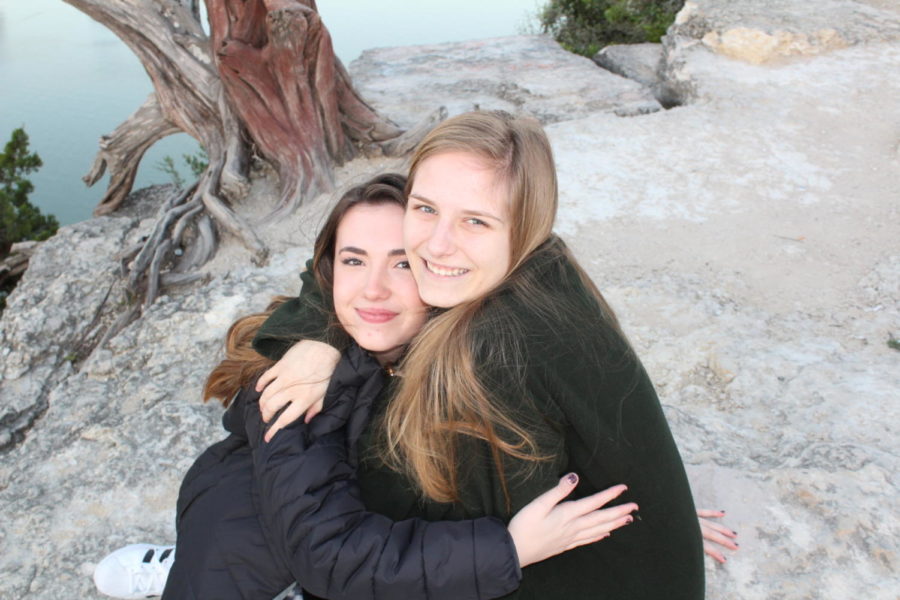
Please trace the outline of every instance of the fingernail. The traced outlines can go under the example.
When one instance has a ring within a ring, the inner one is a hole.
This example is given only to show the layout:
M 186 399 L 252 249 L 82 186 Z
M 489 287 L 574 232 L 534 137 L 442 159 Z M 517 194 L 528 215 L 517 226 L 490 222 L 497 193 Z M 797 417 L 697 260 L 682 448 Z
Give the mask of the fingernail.
M 631 524 L 633 522 L 633 518 L 629 516 L 629 517 L 626 518 L 626 524 Z
M 567 481 L 572 485 L 576 485 L 578 482 L 578 475 L 575 473 L 571 473 L 566 476 Z
M 739 544 L 735 542 L 734 545 L 737 547 L 741 546 Z
M 724 515 L 726 511 L 725 510 L 721 510 L 720 508 L 719 512 L 720 512 Z
M 732 530 L 732 532 L 735 536 L 738 535 L 737 532 Z

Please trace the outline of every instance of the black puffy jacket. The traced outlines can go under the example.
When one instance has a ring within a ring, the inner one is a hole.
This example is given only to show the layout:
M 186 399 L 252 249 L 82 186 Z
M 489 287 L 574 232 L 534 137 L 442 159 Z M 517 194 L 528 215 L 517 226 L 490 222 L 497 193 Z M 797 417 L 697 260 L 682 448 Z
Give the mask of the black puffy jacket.
M 269 444 L 262 441 L 265 430 L 258 408 L 258 394 L 250 387 L 239 392 L 222 420 L 231 435 L 201 454 L 184 479 L 178 500 L 178 537 L 176 557 L 164 594 L 164 599 L 185 598 L 271 598 L 296 579 L 308 592 L 329 599 L 406 599 L 453 600 L 497 598 L 514 590 L 522 579 L 513 543 L 502 520 L 491 517 L 451 522 L 427 522 L 418 518 L 395 522 L 364 509 L 355 479 L 355 443 L 369 419 L 371 406 L 384 387 L 384 374 L 375 361 L 357 346 L 351 345 L 343 354 L 329 387 L 323 412 L 306 425 L 300 420 L 281 430 Z

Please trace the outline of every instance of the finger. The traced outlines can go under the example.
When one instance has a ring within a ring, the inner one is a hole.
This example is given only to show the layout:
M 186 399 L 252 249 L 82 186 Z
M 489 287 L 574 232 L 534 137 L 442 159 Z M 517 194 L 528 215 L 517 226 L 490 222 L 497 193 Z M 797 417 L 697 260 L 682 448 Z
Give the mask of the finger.
M 296 409 L 294 404 L 292 404 L 286 408 L 265 434 L 264 438 L 266 442 L 270 441 L 278 431 L 295 421 L 303 415 L 303 412 Z
M 567 503 L 572 511 L 578 514 L 587 514 L 598 509 L 618 497 L 628 489 L 626 485 L 620 484 L 581 499 L 572 501 Z
M 732 539 L 721 534 L 714 530 L 705 527 L 701 527 L 702 536 L 704 540 L 715 543 L 732 550 L 737 550 L 738 546 Z
M 277 371 L 275 376 L 262 391 L 260 398 L 260 402 L 266 402 L 274 395 L 290 387 L 291 382 L 287 380 L 286 375 Z
M 718 562 L 723 564 L 727 562 L 725 556 L 714 547 L 706 542 L 704 542 L 703 545 L 704 553 L 708 555 Z
M 322 411 L 324 402 L 322 398 L 312 405 L 307 411 L 305 417 L 305 423 L 309 423 L 312 419 L 314 417 Z
M 720 518 L 725 516 L 725 510 L 698 509 L 697 512 L 698 517 L 709 518 Z
M 716 531 L 728 537 L 733 538 L 737 538 L 737 532 L 736 532 L 721 524 L 707 520 L 703 518 L 699 518 L 701 528 L 708 528 L 712 530 Z
M 261 414 L 263 421 L 267 423 L 278 414 L 278 412 L 290 403 L 290 398 L 284 394 L 283 395 L 269 398 L 265 400 L 260 400 L 259 405 Z
M 573 472 L 563 476 L 555 486 L 534 499 L 531 503 L 542 506 L 548 512 L 551 510 L 574 490 L 579 480 L 578 475 Z
M 278 365 L 277 363 L 268 369 L 262 374 L 258 380 L 255 388 L 257 392 L 263 391 L 269 383 L 277 377 L 278 370 L 277 369 Z
M 633 503 L 623 505 L 594 511 L 575 520 L 572 524 L 579 530 L 592 530 L 599 527 L 608 527 L 609 531 L 633 522 L 633 516 L 630 514 L 637 509 L 637 505 Z
M 260 406 L 264 421 L 267 422 L 277 414 L 282 409 L 289 404 L 297 405 L 295 409 L 300 411 L 298 414 L 305 412 L 308 407 L 315 402 L 315 397 L 310 394 L 310 389 L 302 384 L 296 384 L 287 387 L 271 395 L 266 399 L 260 398 Z
M 570 548 L 592 543 L 610 536 L 616 530 L 629 525 L 633 522 L 633 518 L 629 515 L 610 522 L 606 522 L 596 526 L 583 529 L 579 531 L 570 544 Z

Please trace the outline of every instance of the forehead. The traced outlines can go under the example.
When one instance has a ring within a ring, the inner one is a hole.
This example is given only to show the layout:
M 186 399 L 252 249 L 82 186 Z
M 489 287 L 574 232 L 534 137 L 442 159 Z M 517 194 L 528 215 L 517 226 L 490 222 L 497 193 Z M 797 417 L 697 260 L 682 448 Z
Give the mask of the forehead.
M 364 203 L 352 207 L 344 215 L 337 228 L 337 250 L 346 244 L 351 243 L 355 246 L 384 246 L 392 248 L 402 247 L 402 226 L 404 210 L 398 204 L 392 203 L 372 204 Z
M 433 202 L 458 204 L 462 208 L 492 208 L 499 211 L 505 208 L 509 195 L 507 182 L 487 160 L 474 154 L 458 151 L 438 153 L 425 159 L 417 167 L 412 186 L 411 194 Z

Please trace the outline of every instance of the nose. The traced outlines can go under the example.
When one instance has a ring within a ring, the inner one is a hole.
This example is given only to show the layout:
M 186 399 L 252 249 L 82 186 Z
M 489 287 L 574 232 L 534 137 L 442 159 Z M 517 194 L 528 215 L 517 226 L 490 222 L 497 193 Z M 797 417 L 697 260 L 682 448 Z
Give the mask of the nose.
M 392 294 L 388 285 L 387 278 L 388 277 L 386 268 L 375 268 L 370 271 L 366 280 L 363 292 L 364 296 L 367 300 L 374 301 L 385 300 Z
M 428 250 L 432 257 L 439 257 L 451 255 L 455 250 L 455 241 L 452 223 L 445 219 L 439 219 L 432 230 L 427 245 Z

